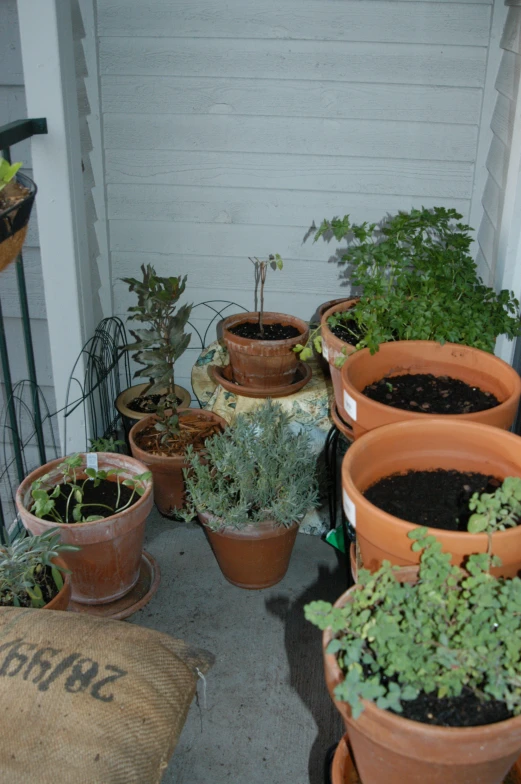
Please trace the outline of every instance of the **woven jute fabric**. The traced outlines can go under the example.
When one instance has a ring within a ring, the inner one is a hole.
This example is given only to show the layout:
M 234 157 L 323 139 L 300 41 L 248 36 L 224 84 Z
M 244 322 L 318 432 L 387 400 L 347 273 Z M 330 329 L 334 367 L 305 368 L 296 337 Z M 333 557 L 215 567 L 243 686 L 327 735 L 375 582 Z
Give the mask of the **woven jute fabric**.
M 0 271 L 7 267 L 12 262 L 15 260 L 21 251 L 28 231 L 28 226 L 25 226 L 10 237 L 4 240 L 0 244 Z
M 176 744 L 196 689 L 197 671 L 206 672 L 211 664 L 211 656 L 167 635 L 130 624 L 63 612 L 10 608 L 1 608 L 0 613 L 0 701 L 2 716 L 0 736 L 0 780 L 4 784 L 154 784 L 160 780 Z

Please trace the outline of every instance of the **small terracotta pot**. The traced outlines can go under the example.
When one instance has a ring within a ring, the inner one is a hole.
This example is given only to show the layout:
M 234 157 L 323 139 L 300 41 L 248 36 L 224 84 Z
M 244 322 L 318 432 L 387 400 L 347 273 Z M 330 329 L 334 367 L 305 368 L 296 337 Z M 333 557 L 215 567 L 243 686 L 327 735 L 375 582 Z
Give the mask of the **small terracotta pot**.
M 123 424 L 126 432 L 128 432 L 135 422 L 150 416 L 150 412 L 142 413 L 134 411 L 128 407 L 128 403 L 141 395 L 150 386 L 149 382 L 129 387 L 120 393 L 116 399 L 114 405 L 122 417 Z M 186 408 L 190 407 L 191 399 L 190 393 L 184 388 L 175 384 L 175 393 L 177 397 L 181 402 L 179 408 Z M 167 388 L 161 391 L 166 394 Z
M 319 306 L 317 310 L 318 321 L 321 322 L 323 314 L 331 308 L 347 301 L 347 297 L 330 300 Z M 315 356 L 322 371 L 325 376 L 330 376 L 330 367 L 329 363 L 325 358 L 321 352 Z
M 330 372 L 334 390 L 335 400 L 339 415 L 345 420 L 347 417 L 347 413 L 344 408 L 341 369 L 337 368 L 335 364 L 335 360 L 340 357 L 351 356 L 355 351 L 355 347 L 335 336 L 328 327 L 327 320 L 334 314 L 347 311 L 355 305 L 359 298 L 352 298 L 339 303 L 335 303 L 321 315 L 322 355 L 329 365 Z
M 218 530 L 212 530 L 207 523 L 213 516 L 206 513 L 199 513 L 198 517 L 203 525 L 220 568 L 225 578 L 231 583 L 239 587 L 249 589 L 263 589 L 276 584 L 281 581 L 287 571 L 299 525 L 295 523 L 288 527 L 275 525 L 272 520 L 238 529 L 224 526 Z
M 152 414 L 142 419 L 133 426 L 129 434 L 129 439 L 132 455 L 143 463 L 152 471 L 154 483 L 154 496 L 156 505 L 162 514 L 168 516 L 173 514 L 175 510 L 183 508 L 185 497 L 185 487 L 183 471 L 188 466 L 184 455 L 168 456 L 155 455 L 140 448 L 136 443 L 136 436 L 156 421 L 158 416 Z M 196 414 L 202 419 L 206 419 L 218 423 L 224 431 L 227 425 L 226 421 L 215 413 L 202 409 L 178 409 L 178 413 L 181 418 L 189 413 Z
M 71 597 L 71 579 L 70 574 L 61 572 L 63 580 L 63 585 L 59 592 L 41 609 L 47 610 L 66 611 L 68 607 Z M 67 568 L 67 566 L 63 558 L 58 557 L 52 560 L 55 565 Z
M 487 352 L 462 345 L 446 343 L 442 345 L 434 341 L 396 341 L 379 345 L 379 351 L 372 356 L 367 348 L 352 356 L 342 369 L 343 403 L 347 415 L 342 417 L 353 427 L 355 439 L 373 429 L 393 422 L 426 420 L 434 415 L 403 410 L 374 401 L 362 394 L 362 390 L 369 384 L 386 377 L 403 374 L 430 373 L 436 376 L 450 376 L 495 395 L 500 402 L 499 406 L 488 410 L 465 414 L 447 415 L 451 421 L 475 421 L 509 430 L 515 417 L 521 393 L 521 380 L 515 370 L 502 360 Z
M 490 474 L 502 480 L 508 476 L 521 476 L 521 438 L 498 428 L 448 417 L 428 417 L 426 420 L 398 423 L 373 430 L 350 446 L 342 463 L 342 480 L 344 509 L 349 520 L 355 528 L 363 566 L 373 572 L 377 570 L 385 558 L 395 565 L 411 565 L 419 562 L 419 554 L 411 550 L 412 543 L 407 534 L 417 526 L 386 513 L 368 501 L 363 494 L 366 489 L 384 477 L 413 470 L 454 469 L 460 471 Z M 492 552 L 502 560 L 502 566 L 493 568 L 492 572 L 499 576 L 514 577 L 521 568 L 521 526 L 492 534 Z M 451 552 L 453 564 L 460 565 L 469 554 L 487 552 L 488 538 L 485 533 L 475 534 L 430 528 L 429 532 L 441 542 L 444 552 Z
M 365 709 L 358 719 L 352 719 L 350 705 L 335 698 L 334 689 L 344 678 L 334 654 L 327 654 L 326 649 L 332 638 L 331 628 L 323 632 L 324 665 L 327 688 L 344 721 L 362 784 L 454 784 L 501 784 L 521 751 L 521 716 L 493 724 L 467 728 L 440 727 L 409 720 L 377 707 L 373 702 L 362 700 Z M 340 596 L 334 607 L 342 607 L 349 599 L 356 586 Z
M 309 334 L 308 324 L 300 319 L 293 316 L 274 312 L 264 312 L 264 324 L 280 323 L 285 326 L 292 326 L 299 330 L 298 336 L 283 340 L 257 340 L 244 338 L 232 333 L 230 329 L 246 322 L 258 323 L 259 314 L 255 312 L 231 315 L 222 322 L 223 338 L 228 351 L 235 381 L 241 385 L 266 388 L 287 386 L 293 382 L 299 361 L 299 357 L 293 350 L 297 344 L 306 342 Z
M 54 486 L 62 474 L 56 470 L 63 459 L 56 459 L 35 470 L 24 479 L 16 492 L 16 505 L 25 529 L 36 535 L 54 528 L 59 529 L 61 542 L 81 547 L 78 552 L 66 552 L 61 556 L 71 573 L 72 600 L 84 604 L 102 604 L 116 600 L 130 591 L 137 581 L 139 576 L 146 520 L 153 505 L 152 481 L 148 483 L 144 494 L 130 508 L 101 520 L 92 522 L 63 524 L 41 520 L 28 511 L 32 499 L 30 493 L 32 482 L 49 473 L 48 487 Z M 146 466 L 130 457 L 115 453 L 97 453 L 99 469 L 115 468 L 123 470 L 120 481 L 148 471 Z M 85 455 L 81 456 L 85 468 Z M 77 475 L 85 477 L 79 469 Z M 109 481 L 116 481 L 114 476 Z

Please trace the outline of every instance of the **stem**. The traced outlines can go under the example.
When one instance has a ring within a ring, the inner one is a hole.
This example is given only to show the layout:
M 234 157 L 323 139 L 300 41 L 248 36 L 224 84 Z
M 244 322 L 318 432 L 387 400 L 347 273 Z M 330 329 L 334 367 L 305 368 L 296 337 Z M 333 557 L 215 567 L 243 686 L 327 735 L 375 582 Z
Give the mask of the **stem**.
M 260 262 L 260 302 L 259 321 L 259 325 L 260 333 L 263 337 L 264 333 L 263 317 L 264 305 L 264 285 L 266 277 L 267 269 L 267 262 Z
M 67 523 L 69 522 L 68 518 L 70 501 L 74 492 L 74 486 L 71 490 L 67 499 L 66 505 L 65 516 L 65 522 Z
M 119 480 L 119 474 L 116 479 L 117 483 L 118 490 L 117 494 L 116 507 L 115 507 L 117 511 L 120 499 L 120 495 L 121 487 Z
M 116 504 L 116 512 L 119 512 L 124 510 L 130 506 L 133 498 L 135 494 L 135 486 L 133 490 L 133 491 L 127 503 L 120 509 L 119 510 Z

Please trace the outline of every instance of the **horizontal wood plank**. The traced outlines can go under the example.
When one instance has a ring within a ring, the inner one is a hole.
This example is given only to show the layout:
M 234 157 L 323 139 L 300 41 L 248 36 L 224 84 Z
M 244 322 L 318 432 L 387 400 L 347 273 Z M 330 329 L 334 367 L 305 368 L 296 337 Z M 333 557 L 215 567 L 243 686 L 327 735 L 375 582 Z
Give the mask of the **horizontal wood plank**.
M 516 54 L 521 54 L 521 7 L 517 6 L 509 8 L 506 21 L 501 40 L 500 45 L 503 49 L 510 51 Z
M 501 193 L 499 187 L 493 177 L 489 174 L 485 187 L 482 200 L 483 206 L 491 222 L 496 229 L 498 227 Z
M 514 100 L 516 86 L 521 68 L 521 58 L 512 52 L 508 51 L 504 51 L 502 57 L 495 86 L 497 91 L 510 100 Z
M 229 0 L 224 4 L 216 4 L 214 0 L 154 0 L 143 13 L 142 0 L 102 0 L 98 5 L 98 28 L 100 35 L 139 37 L 176 37 L 313 40 L 365 41 L 418 43 L 487 46 L 490 16 L 490 4 L 403 2 L 380 0 L 368 2 L 341 0 L 325 3 L 319 0 L 257 0 L 254 7 L 243 0 Z
M 508 164 L 508 151 L 504 144 L 497 136 L 493 136 L 489 152 L 487 158 L 487 169 L 496 182 L 500 189 L 503 188 L 506 181 L 506 176 Z
M 512 136 L 515 112 L 515 105 L 507 98 L 503 94 L 498 94 L 491 122 L 491 128 L 493 132 L 497 137 L 505 146 L 510 147 Z
M 24 266 L 27 288 L 30 315 L 31 319 L 46 319 L 45 302 L 43 288 L 43 279 L 39 249 L 27 248 L 24 251 Z M 15 267 L 11 265 L 2 272 L 2 280 L 0 290 L 0 295 L 3 311 L 5 317 L 21 317 Z M 48 329 L 43 321 L 37 329 Z
M 486 261 L 489 268 L 493 271 L 495 264 L 494 257 L 494 253 L 496 232 L 492 223 L 486 212 L 484 212 L 482 221 L 479 229 L 477 238 L 480 249 Z
M 13 384 L 29 377 L 25 356 L 22 319 L 15 317 L 5 317 L 4 322 L 9 355 L 10 366 Z M 48 333 L 45 322 L 40 319 L 32 319 L 31 324 L 38 385 L 52 387 L 52 375 L 51 356 Z
M 100 38 L 100 74 L 175 76 L 191 76 L 287 79 L 320 81 L 324 80 L 337 81 L 479 87 L 483 86 L 486 63 L 486 48 L 470 46 L 455 46 L 447 47 L 397 44 L 354 43 L 269 40 L 261 41 L 140 38 Z
M 24 85 L 23 71 L 18 24 L 18 17 L 16 0 L 2 0 L 0 11 L 0 82 L 4 85 Z

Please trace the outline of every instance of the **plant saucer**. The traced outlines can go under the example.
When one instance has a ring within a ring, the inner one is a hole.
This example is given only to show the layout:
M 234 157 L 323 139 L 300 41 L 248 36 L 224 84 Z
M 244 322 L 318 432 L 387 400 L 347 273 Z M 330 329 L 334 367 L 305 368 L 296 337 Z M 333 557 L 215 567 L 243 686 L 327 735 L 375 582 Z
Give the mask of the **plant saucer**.
M 224 367 L 215 365 L 210 367 L 210 372 L 214 381 L 221 386 L 227 391 L 241 396 L 253 398 L 273 398 L 289 396 L 301 390 L 310 380 L 312 376 L 312 372 L 311 368 L 307 363 L 299 362 L 296 369 L 293 383 L 280 386 L 267 387 L 245 386 L 240 384 L 234 380 L 233 375 L 232 368 L 230 364 Z

